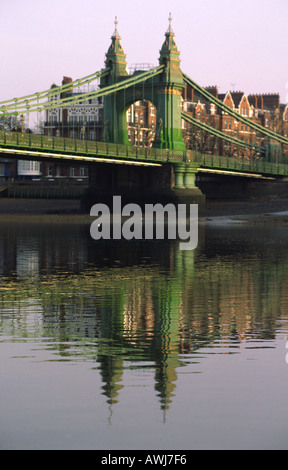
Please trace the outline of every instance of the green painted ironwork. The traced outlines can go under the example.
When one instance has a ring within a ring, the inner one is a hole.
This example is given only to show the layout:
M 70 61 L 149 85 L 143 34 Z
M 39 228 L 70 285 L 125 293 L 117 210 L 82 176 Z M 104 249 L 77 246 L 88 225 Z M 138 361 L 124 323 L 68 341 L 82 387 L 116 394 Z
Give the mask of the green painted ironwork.
M 181 102 L 182 91 L 185 86 L 180 68 L 179 52 L 176 45 L 173 32 L 170 25 L 165 35 L 165 40 L 160 51 L 159 66 L 159 74 L 150 77 L 143 83 L 145 72 L 136 71 L 130 79 L 132 87 L 123 89 L 123 83 L 127 82 L 128 73 L 126 59 L 121 42 L 121 38 L 116 27 L 111 39 L 111 44 L 106 55 L 105 67 L 110 69 L 110 73 L 101 80 L 100 86 L 104 89 L 109 85 L 118 87 L 104 99 L 104 127 L 103 131 L 105 141 L 113 142 L 128 145 L 128 137 L 126 111 L 134 102 L 141 100 L 149 101 L 155 106 L 157 114 L 157 123 L 155 137 L 153 144 L 154 148 L 177 150 L 185 150 L 185 144 L 182 137 Z
M 42 160 L 47 159 L 67 159 L 73 160 L 76 156 L 80 156 L 80 161 L 93 161 L 93 158 L 103 157 L 107 159 L 112 158 L 117 159 L 121 164 L 121 159 L 133 161 L 154 162 L 158 162 L 162 163 L 184 161 L 186 157 L 186 153 L 182 151 L 163 149 L 151 149 L 144 147 L 138 147 L 108 142 L 101 142 L 85 140 L 56 137 L 34 134 L 22 134 L 19 132 L 8 132 L 0 131 L 0 154 L 10 151 L 10 158 L 14 158 L 18 155 L 17 150 L 22 152 L 21 159 L 25 159 L 25 152 L 27 150 L 26 159 L 38 159 Z M 45 157 L 44 151 L 47 155 Z
M 200 152 L 186 150 L 186 163 L 198 162 L 198 168 L 205 169 L 219 170 L 250 174 L 269 176 L 273 177 L 282 176 L 288 176 L 288 165 L 279 161 L 274 162 L 268 161 L 264 158 L 258 158 L 254 160 L 242 158 L 204 154 Z
M 183 74 L 184 81 L 188 84 L 210 102 L 214 104 L 226 113 L 232 116 L 237 120 L 247 125 L 251 128 L 283 144 L 288 144 L 288 140 L 287 138 L 276 133 L 239 114 L 231 109 L 231 108 L 227 106 L 220 100 L 213 96 L 213 95 L 190 79 L 187 75 Z
M 6 116 L 18 114 L 22 112 L 32 113 L 31 112 L 62 108 L 70 105 L 84 102 L 97 97 L 106 96 L 134 86 L 152 78 L 163 72 L 163 65 L 158 67 L 136 76 L 129 77 L 123 82 L 110 85 L 98 90 L 71 96 L 63 99 L 47 101 L 39 105 L 39 103 L 30 104 L 21 102 L 22 107 L 16 105 L 17 112 L 13 111 L 13 107 L 15 110 L 15 105 L 7 107 L 6 106 L 0 107 L 0 111 Z M 105 72 L 102 76 L 100 72 L 97 78 L 107 76 L 107 69 L 105 69 Z M 55 88 L 53 88 L 50 92 L 53 96 Z M 71 84 L 69 84 L 69 88 L 71 88 Z
M 272 176 L 288 176 L 288 165 L 280 162 L 270 162 L 261 157 L 255 160 L 205 154 L 197 151 L 189 150 L 182 151 L 178 150 L 138 147 L 107 142 L 85 141 L 78 139 L 55 137 L 33 134 L 24 134 L 13 132 L 8 132 L 0 131 L 0 154 L 5 155 L 5 158 L 18 158 L 30 160 L 51 160 L 56 159 L 66 160 L 76 160 L 86 162 L 91 162 L 99 160 L 101 158 L 108 161 L 113 159 L 113 163 L 148 162 L 160 164 L 171 163 L 184 163 L 199 168 L 215 169 L 229 171 Z M 22 153 L 17 155 L 17 151 Z
M 265 148 L 251 144 L 248 143 L 240 140 L 214 128 L 194 118 L 186 113 L 182 112 L 182 118 L 187 122 L 198 127 L 199 128 L 211 134 L 224 140 L 237 145 L 241 147 L 246 148 L 257 151 L 261 153 L 265 152 Z
M 82 86 L 91 83 L 102 76 L 105 76 L 108 72 L 107 68 L 102 70 L 94 73 L 82 78 L 75 80 L 63 85 L 54 87 L 44 91 L 38 92 L 28 95 L 21 97 L 15 98 L 0 102 L 0 111 L 4 113 L 12 109 L 12 110 L 19 109 L 21 105 L 25 105 L 23 109 L 27 107 L 30 103 L 35 101 L 39 102 L 39 99 L 45 99 L 50 97 L 53 95 L 66 92 L 72 88 Z

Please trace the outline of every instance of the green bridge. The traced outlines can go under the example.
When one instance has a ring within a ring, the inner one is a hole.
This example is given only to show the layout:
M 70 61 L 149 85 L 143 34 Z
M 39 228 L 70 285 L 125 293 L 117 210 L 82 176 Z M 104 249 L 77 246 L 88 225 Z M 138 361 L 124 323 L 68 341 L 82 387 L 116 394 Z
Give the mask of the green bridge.
M 159 65 L 147 71 L 135 71 L 131 76 L 127 70 L 127 63 L 115 20 L 115 30 L 111 38 L 111 44 L 106 54 L 105 69 L 70 83 L 41 92 L 1 102 L 0 109 L 3 125 L 0 131 L 0 156 L 5 158 L 47 161 L 76 161 L 94 164 L 105 163 L 143 167 L 155 167 L 170 164 L 174 175 L 173 187 L 191 189 L 195 187 L 195 175 L 202 171 L 234 175 L 252 175 L 260 177 L 282 177 L 288 175 L 288 165 L 283 158 L 283 149 L 287 150 L 288 139 L 236 112 L 196 83 L 180 70 L 180 55 L 176 44 L 170 16 L 164 42 L 160 51 Z M 51 110 L 64 109 L 72 105 L 87 103 L 98 97 L 104 97 L 103 125 L 101 142 L 89 140 L 50 136 L 19 132 L 10 132 L 5 129 L 5 119 Z M 248 126 L 261 136 L 266 144 L 257 146 L 220 131 L 182 111 L 181 102 L 182 93 L 187 84 L 221 112 Z M 132 104 L 140 100 L 150 101 L 155 107 L 157 114 L 157 123 L 152 148 L 132 146 L 129 141 L 127 127 L 127 111 Z M 186 149 L 182 133 L 182 120 L 226 143 L 251 152 L 251 156 L 226 156 Z M 96 80 L 100 80 L 100 86 L 95 90 L 79 94 L 68 93 L 74 87 L 92 83 Z M 271 152 L 271 141 L 275 150 Z
M 209 154 L 191 150 L 181 150 L 140 147 L 114 143 L 55 137 L 33 134 L 23 134 L 15 132 L 8 132 L 0 131 L 0 154 L 7 158 L 12 158 L 40 160 L 61 160 L 87 162 L 99 162 L 141 165 L 158 165 L 166 163 L 171 163 L 177 165 L 182 163 L 189 165 L 197 170 L 206 169 L 211 169 L 235 172 L 261 174 L 275 176 L 288 176 L 288 165 L 280 162 L 266 160 L 265 156 L 254 159 L 256 160 Z

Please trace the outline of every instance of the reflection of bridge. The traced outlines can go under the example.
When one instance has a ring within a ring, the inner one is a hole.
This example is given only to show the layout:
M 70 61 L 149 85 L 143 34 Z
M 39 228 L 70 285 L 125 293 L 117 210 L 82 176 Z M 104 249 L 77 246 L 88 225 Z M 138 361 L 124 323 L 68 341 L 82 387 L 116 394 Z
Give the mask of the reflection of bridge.
M 0 133 L 0 154 L 6 158 L 38 160 L 76 161 L 94 163 L 106 163 L 148 166 L 165 166 L 170 163 L 172 177 L 169 184 L 177 189 L 195 189 L 195 174 L 202 169 L 240 174 L 284 176 L 288 174 L 288 166 L 283 160 L 283 150 L 287 151 L 288 139 L 238 113 L 198 85 L 181 71 L 179 53 L 170 21 L 163 45 L 160 51 L 159 66 L 147 71 L 139 70 L 129 75 L 125 56 L 116 24 L 111 44 L 106 55 L 105 69 L 78 80 L 41 92 L 0 103 L 4 128 Z M 23 121 L 26 115 L 50 111 L 64 110 L 73 105 L 88 103 L 100 97 L 105 97 L 102 134 L 102 142 L 24 133 L 18 132 L 8 132 L 5 127 L 6 119 L 16 119 L 19 115 Z M 181 110 L 181 96 L 186 83 L 209 103 L 214 105 L 219 111 L 248 126 L 254 133 L 259 135 L 258 143 L 249 143 L 219 130 L 194 118 Z M 129 107 L 138 100 L 148 100 L 155 106 L 157 114 L 157 123 L 152 148 L 136 147 L 129 144 L 126 113 Z M 239 149 L 238 154 L 208 153 L 186 149 L 182 133 L 182 125 L 184 121 L 219 140 Z M 73 88 L 91 83 L 96 80 L 100 80 L 100 88 L 84 93 L 72 93 Z M 271 155 L 271 142 L 275 152 Z M 241 150 L 245 150 L 246 154 L 241 155 Z
M 235 348 L 239 348 L 245 339 L 274 338 L 281 318 L 287 322 L 287 297 L 285 291 L 288 278 L 286 249 L 277 263 L 276 244 L 271 246 L 272 254 L 268 261 L 262 256 L 263 238 L 257 236 L 254 244 L 248 244 L 244 231 L 232 248 L 227 231 L 202 226 L 201 244 L 196 252 L 180 251 L 175 243 L 156 243 L 134 244 L 130 242 L 109 244 L 93 241 L 81 225 L 75 224 L 71 237 L 71 226 L 38 224 L 34 229 L 21 222 L 0 224 L 0 316 L 2 336 L 25 339 L 35 351 L 35 340 L 40 341 L 42 352 L 45 347 L 54 355 L 53 360 L 87 361 L 100 371 L 103 382 L 103 392 L 111 405 L 119 400 L 119 388 L 126 385 L 125 370 L 150 370 L 162 410 L 167 410 L 174 396 L 180 367 L 191 361 L 191 355 L 204 352 L 206 347 L 221 345 L 222 351 L 228 338 L 232 339 Z M 258 277 L 251 268 L 251 255 L 256 262 Z M 208 235 L 207 245 L 204 239 Z

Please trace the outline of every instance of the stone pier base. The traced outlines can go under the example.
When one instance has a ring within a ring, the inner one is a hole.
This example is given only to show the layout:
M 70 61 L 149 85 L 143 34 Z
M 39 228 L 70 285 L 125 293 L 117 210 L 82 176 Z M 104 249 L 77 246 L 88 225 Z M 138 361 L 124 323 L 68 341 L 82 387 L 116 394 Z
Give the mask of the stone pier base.
M 194 203 L 201 205 L 201 206 L 205 204 L 206 200 L 205 195 L 201 191 L 196 185 L 196 175 L 198 167 L 198 163 L 173 163 L 174 183 L 173 188 L 173 192 L 174 196 L 179 203 L 191 204 Z

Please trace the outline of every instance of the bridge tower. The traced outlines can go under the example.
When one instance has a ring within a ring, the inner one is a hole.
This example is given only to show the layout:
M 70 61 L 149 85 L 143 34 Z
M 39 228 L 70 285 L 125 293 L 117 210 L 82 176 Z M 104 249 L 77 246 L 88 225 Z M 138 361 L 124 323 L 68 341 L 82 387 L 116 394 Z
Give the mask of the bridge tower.
M 116 91 L 105 97 L 103 124 L 103 141 L 129 145 L 126 116 L 127 109 L 137 100 L 146 100 L 152 102 L 157 112 L 157 125 L 153 147 L 178 150 L 186 150 L 182 135 L 181 104 L 181 97 L 182 91 L 185 86 L 180 66 L 179 52 L 175 40 L 175 36 L 171 26 L 172 19 L 170 14 L 169 21 L 169 26 L 165 34 L 165 40 L 160 51 L 159 65 L 164 67 L 162 73 L 153 78 L 149 78 L 144 81 L 121 91 Z M 100 87 L 116 84 L 128 78 L 139 78 L 140 71 L 135 71 L 131 77 L 127 70 L 126 56 L 123 49 L 117 27 L 118 23 L 116 17 L 114 33 L 111 38 L 112 42 L 106 54 L 105 67 L 109 70 L 107 75 L 101 79 Z
M 103 140 L 109 142 L 129 144 L 126 119 L 126 113 L 119 109 L 119 95 L 116 91 L 115 93 L 107 95 L 104 99 L 103 134 Z M 105 68 L 109 69 L 109 73 L 105 77 L 101 78 L 100 87 L 104 87 L 118 83 L 128 78 L 128 75 L 126 57 L 121 43 L 121 39 L 117 28 L 118 22 L 116 16 L 115 21 L 115 29 L 111 38 L 112 42 L 106 54 Z
M 172 18 L 170 13 L 169 18 L 169 26 L 165 34 L 165 40 L 160 51 L 159 65 L 165 65 L 164 72 L 158 77 L 157 90 L 157 122 L 156 137 L 154 143 L 154 147 L 162 148 L 166 148 L 178 150 L 185 150 L 185 145 L 182 134 L 181 105 L 181 99 L 182 91 L 185 86 L 182 73 L 180 67 L 180 55 L 175 40 L 175 36 L 171 26 Z

